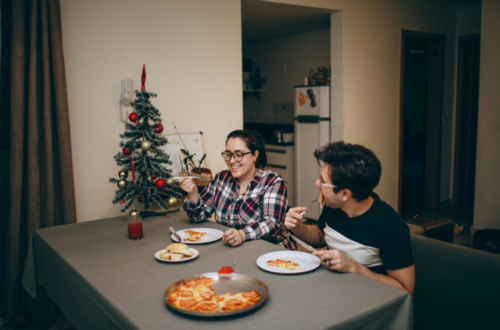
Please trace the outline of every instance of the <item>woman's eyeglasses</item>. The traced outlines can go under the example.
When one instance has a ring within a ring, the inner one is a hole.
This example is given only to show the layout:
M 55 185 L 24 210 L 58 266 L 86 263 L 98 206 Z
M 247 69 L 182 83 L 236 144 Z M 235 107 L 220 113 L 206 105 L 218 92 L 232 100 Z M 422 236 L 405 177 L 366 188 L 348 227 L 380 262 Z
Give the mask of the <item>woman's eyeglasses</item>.
M 232 153 L 228 151 L 225 151 L 221 153 L 221 155 L 224 161 L 229 162 L 233 156 L 236 162 L 239 162 L 243 160 L 244 155 L 252 153 L 253 152 L 243 152 L 237 151 L 233 153 Z

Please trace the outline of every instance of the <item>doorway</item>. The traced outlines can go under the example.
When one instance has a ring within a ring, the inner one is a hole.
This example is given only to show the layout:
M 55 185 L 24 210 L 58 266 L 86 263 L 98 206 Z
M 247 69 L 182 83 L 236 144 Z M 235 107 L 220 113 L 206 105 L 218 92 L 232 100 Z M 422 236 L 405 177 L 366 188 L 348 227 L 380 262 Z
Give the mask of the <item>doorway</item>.
M 475 186 L 477 134 L 478 114 L 479 80 L 480 54 L 480 34 L 465 36 L 459 37 L 458 42 L 457 88 L 454 161 L 452 201 L 452 207 L 460 209 L 464 209 L 473 215 Z
M 400 95 L 400 135 L 399 158 L 399 190 L 398 209 L 401 215 L 422 211 L 437 211 L 439 204 L 439 186 L 440 176 L 442 96 L 444 45 L 444 35 L 409 31 L 402 31 L 402 38 Z

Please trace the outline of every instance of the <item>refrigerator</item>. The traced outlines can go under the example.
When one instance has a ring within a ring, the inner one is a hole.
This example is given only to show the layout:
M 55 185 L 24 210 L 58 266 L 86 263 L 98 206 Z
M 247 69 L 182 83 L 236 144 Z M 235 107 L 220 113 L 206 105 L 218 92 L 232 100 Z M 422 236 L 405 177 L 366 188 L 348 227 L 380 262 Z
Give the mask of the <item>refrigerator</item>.
M 314 156 L 314 152 L 317 148 L 321 147 L 330 142 L 330 86 L 295 86 L 294 90 L 295 162 L 295 174 L 296 192 L 295 197 L 296 201 L 295 206 L 309 206 L 314 199 L 318 199 L 320 193 L 319 188 L 314 184 L 320 175 L 321 169 Z M 313 203 L 305 215 L 306 219 L 317 220 L 320 215 L 320 211 L 318 207 L 318 203 Z

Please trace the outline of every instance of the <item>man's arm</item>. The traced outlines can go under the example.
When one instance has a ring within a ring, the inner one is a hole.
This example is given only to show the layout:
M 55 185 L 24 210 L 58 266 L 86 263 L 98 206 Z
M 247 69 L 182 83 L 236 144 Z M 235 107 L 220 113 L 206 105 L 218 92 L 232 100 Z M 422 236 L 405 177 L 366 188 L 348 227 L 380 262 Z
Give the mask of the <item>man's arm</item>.
M 308 209 L 305 207 L 296 207 L 290 209 L 286 215 L 285 220 L 285 227 L 291 231 L 298 237 L 303 240 L 307 243 L 315 247 L 322 247 L 326 245 L 324 238 L 324 234 L 317 225 L 305 225 L 302 221 L 304 218 L 304 216 L 300 214 Z
M 337 250 L 327 250 L 314 252 L 312 253 L 319 257 L 322 261 L 326 262 L 330 269 L 342 272 L 352 272 L 360 275 L 394 287 L 408 292 L 412 296 L 413 296 L 415 281 L 415 270 L 414 265 L 405 268 L 394 270 L 387 270 L 388 276 L 372 272 L 371 270 L 346 256 L 341 252 Z

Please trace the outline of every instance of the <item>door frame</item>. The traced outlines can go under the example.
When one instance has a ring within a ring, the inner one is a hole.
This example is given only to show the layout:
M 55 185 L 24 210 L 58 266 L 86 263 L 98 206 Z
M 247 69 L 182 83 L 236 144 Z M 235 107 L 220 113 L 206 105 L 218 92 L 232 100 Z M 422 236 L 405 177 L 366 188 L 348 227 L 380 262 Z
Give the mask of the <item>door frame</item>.
M 458 36 L 457 66 L 456 98 L 455 121 L 454 149 L 453 162 L 452 192 L 452 207 L 458 207 L 459 181 L 459 176 L 460 162 L 461 148 L 462 140 L 461 142 L 462 126 L 462 112 L 463 106 L 462 102 L 463 84 L 463 73 L 462 69 L 464 62 L 464 43 L 468 41 L 480 41 L 480 34 L 474 34 L 470 35 Z
M 435 124 L 430 126 L 430 130 L 429 135 L 437 136 L 438 143 L 430 143 L 428 138 L 426 143 L 425 188 L 425 208 L 437 210 L 439 203 L 439 197 L 441 154 L 441 125 L 443 98 L 444 56 L 444 50 L 445 34 L 439 34 L 402 30 L 401 37 L 400 70 L 400 91 L 399 114 L 399 133 L 398 168 L 398 194 L 397 211 L 401 215 L 402 201 L 403 137 L 404 111 L 404 78 L 405 56 L 405 41 L 407 37 L 423 39 L 430 41 L 434 41 L 434 51 L 438 54 L 438 59 L 434 67 L 430 67 L 429 76 L 427 122 L 431 121 Z M 436 113 L 429 110 L 432 107 L 438 107 L 440 110 Z M 436 157 L 431 165 L 430 156 Z M 427 174 L 430 169 L 432 171 L 430 175 Z

